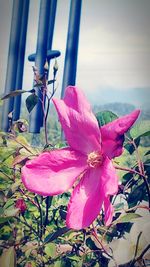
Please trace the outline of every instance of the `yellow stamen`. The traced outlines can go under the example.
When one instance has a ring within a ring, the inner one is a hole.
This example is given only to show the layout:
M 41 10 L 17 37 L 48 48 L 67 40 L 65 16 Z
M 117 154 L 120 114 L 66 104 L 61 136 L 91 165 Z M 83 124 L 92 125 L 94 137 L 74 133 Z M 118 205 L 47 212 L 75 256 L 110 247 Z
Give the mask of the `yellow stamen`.
M 92 168 L 96 168 L 96 167 L 101 165 L 103 160 L 103 158 L 102 154 L 98 151 L 95 151 L 91 152 L 89 155 L 88 153 L 88 157 L 87 161 L 88 165 Z

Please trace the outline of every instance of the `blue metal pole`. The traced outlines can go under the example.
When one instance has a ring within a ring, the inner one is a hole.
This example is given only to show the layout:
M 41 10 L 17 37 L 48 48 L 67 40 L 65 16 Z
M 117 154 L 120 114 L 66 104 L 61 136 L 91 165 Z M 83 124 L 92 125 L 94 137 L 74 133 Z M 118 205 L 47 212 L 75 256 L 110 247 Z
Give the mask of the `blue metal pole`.
M 39 16 L 38 33 L 37 44 L 36 53 L 35 64 L 41 76 L 44 72 L 44 65 L 46 60 L 47 54 L 47 48 L 48 28 L 48 24 L 50 13 L 50 5 L 51 1 L 49 0 L 41 0 L 40 5 L 40 12 Z M 42 124 L 43 114 L 41 101 L 39 100 L 37 104 L 33 110 L 30 115 L 30 120 L 29 131 L 32 133 L 38 133 L 40 132 L 40 128 Z M 39 98 L 42 98 L 42 94 L 38 89 L 38 94 Z
M 55 54 L 56 56 L 56 53 L 59 57 L 60 53 L 59 51 L 54 51 L 51 50 L 52 48 L 53 35 L 54 31 L 55 19 L 56 14 L 57 0 L 51 0 L 50 7 L 50 13 L 48 25 L 48 30 L 47 47 L 47 60 L 49 67 L 48 71 L 47 72 L 47 78 L 48 78 L 50 67 L 50 63 L 51 57 L 49 56 L 51 53 L 51 56 L 53 51 L 53 56 Z M 42 119 L 41 128 L 43 125 L 43 117 Z
M 62 98 L 64 95 L 65 88 L 69 85 L 75 85 L 76 75 L 77 62 L 78 48 L 79 34 L 80 26 L 80 22 L 81 10 L 82 0 L 72 0 L 71 2 L 69 20 L 68 31 L 67 42 L 65 58 L 65 61 L 63 79 L 61 96 Z
M 15 90 L 16 78 L 17 67 L 18 61 L 18 53 L 20 36 L 21 24 L 22 15 L 23 7 L 23 1 L 18 0 L 14 0 L 13 5 L 12 17 L 11 24 L 10 36 L 9 47 L 8 57 L 7 68 L 5 86 L 5 94 L 9 93 L 11 91 Z M 9 124 L 8 119 L 8 115 L 13 109 L 14 102 L 14 98 L 10 98 L 6 100 L 5 99 L 4 105 L 2 111 L 2 128 L 4 131 L 8 131 Z
M 23 72 L 24 68 L 24 61 L 25 53 L 26 41 L 27 25 L 28 21 L 29 5 L 29 1 L 31 0 L 24 0 L 23 3 L 23 8 L 21 25 L 21 29 L 19 46 L 18 53 L 18 62 L 17 69 L 16 82 L 15 89 L 22 89 Z M 14 105 L 13 120 L 18 120 L 20 115 L 21 99 L 21 95 L 14 98 Z
M 49 24 L 48 29 L 49 27 L 48 34 L 47 47 L 47 51 L 50 51 L 52 48 L 53 35 L 54 31 L 55 19 L 56 14 L 57 0 L 51 0 L 50 13 Z M 50 59 L 47 60 L 50 61 Z

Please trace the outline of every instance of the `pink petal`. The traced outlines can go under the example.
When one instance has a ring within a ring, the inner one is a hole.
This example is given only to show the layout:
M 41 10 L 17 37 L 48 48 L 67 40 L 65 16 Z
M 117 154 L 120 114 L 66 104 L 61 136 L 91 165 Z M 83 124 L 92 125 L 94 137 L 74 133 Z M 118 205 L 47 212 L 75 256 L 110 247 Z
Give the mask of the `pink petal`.
M 104 206 L 105 220 L 105 225 L 108 226 L 111 224 L 113 216 L 114 210 L 114 209 L 111 203 L 110 204 L 110 200 L 109 197 L 105 197 L 104 200 Z
M 53 150 L 49 152 L 45 152 L 40 155 L 34 159 L 27 162 L 22 169 L 22 181 L 27 189 L 30 191 L 44 196 L 61 194 L 71 188 L 74 182 L 79 175 L 85 170 L 86 166 L 86 157 L 80 153 L 69 148 L 65 148 L 60 150 Z
M 100 133 L 98 125 L 96 118 L 92 112 L 90 105 L 87 101 L 84 95 L 80 90 L 73 86 L 70 86 L 66 88 L 64 100 L 53 99 L 54 104 L 58 113 L 59 119 L 65 134 L 67 140 L 69 145 L 74 149 L 84 154 L 90 153 L 92 151 L 99 150 L 101 146 L 100 145 Z
M 67 226 L 70 228 L 76 229 L 78 230 L 89 226 L 97 217 L 104 201 L 104 206 L 106 210 L 106 224 L 110 223 L 112 219 L 113 208 L 108 205 L 109 195 L 114 195 L 118 190 L 118 178 L 116 174 L 116 171 L 111 162 L 107 157 L 101 166 L 96 168 L 90 169 L 85 173 L 80 182 L 76 187 L 73 192 L 68 206 L 67 221 Z
M 102 148 L 104 152 L 109 158 L 113 158 L 121 155 L 123 151 L 124 134 L 125 134 L 134 123 L 138 117 L 140 112 L 140 110 L 136 110 L 131 113 L 125 116 L 119 118 L 105 125 L 100 128 L 102 141 Z
M 96 218 L 98 215 L 102 206 L 103 201 L 104 197 L 101 185 L 100 174 L 100 168 L 96 168 L 94 169 L 90 169 L 85 173 L 80 182 L 75 188 L 72 194 L 68 207 L 67 217 L 66 219 L 67 227 L 79 230 L 80 229 L 88 227 Z
M 105 197 L 116 194 L 118 190 L 118 177 L 116 171 L 116 170 L 113 166 L 112 162 L 111 161 L 108 157 L 106 157 L 103 163 L 100 168 L 101 168 L 101 185 L 103 188 L 104 193 Z

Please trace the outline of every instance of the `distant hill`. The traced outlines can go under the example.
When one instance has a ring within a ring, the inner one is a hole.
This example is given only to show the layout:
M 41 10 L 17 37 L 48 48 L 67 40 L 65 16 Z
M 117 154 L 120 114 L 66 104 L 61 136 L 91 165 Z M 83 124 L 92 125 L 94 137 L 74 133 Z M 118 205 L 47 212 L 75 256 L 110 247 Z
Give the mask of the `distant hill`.
M 150 88 L 146 87 L 140 88 L 129 88 L 119 89 L 111 87 L 101 87 L 101 86 L 98 88 L 93 90 L 93 94 L 89 91 L 87 94 L 89 97 L 90 102 L 94 105 L 104 105 L 108 103 L 112 103 L 112 105 L 115 103 L 122 103 L 123 105 L 127 105 L 123 103 L 128 103 L 137 108 L 141 108 L 143 110 L 150 110 Z
M 116 102 L 114 103 L 109 103 L 102 105 L 94 105 L 93 108 L 94 113 L 98 113 L 96 112 L 101 111 L 107 110 L 111 111 L 116 114 L 116 115 L 121 116 L 125 115 L 131 112 L 137 108 L 133 105 L 128 103 L 124 103 Z M 142 108 L 141 113 L 140 119 L 145 120 L 149 120 L 150 118 L 150 111 L 149 109 L 145 109 L 143 110 Z

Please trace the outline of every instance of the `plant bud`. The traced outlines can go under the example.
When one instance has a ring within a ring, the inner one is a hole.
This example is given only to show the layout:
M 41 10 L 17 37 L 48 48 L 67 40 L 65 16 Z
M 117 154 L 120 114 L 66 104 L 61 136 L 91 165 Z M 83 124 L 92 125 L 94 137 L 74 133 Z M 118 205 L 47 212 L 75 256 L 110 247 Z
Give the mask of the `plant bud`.
M 21 133 L 23 132 L 27 132 L 27 123 L 24 119 L 24 121 L 22 120 L 18 120 L 14 125 L 14 130 L 16 130 Z
M 15 206 L 15 207 L 19 209 L 21 214 L 24 214 L 27 208 L 26 204 L 24 200 L 24 199 L 21 198 L 17 200 Z
M 32 267 L 32 263 L 29 262 L 25 264 L 25 267 Z
M 47 71 L 48 71 L 49 67 L 47 59 L 44 66 L 44 70 Z
M 55 61 L 53 68 L 54 77 L 55 77 L 58 70 L 58 64 L 56 58 Z

